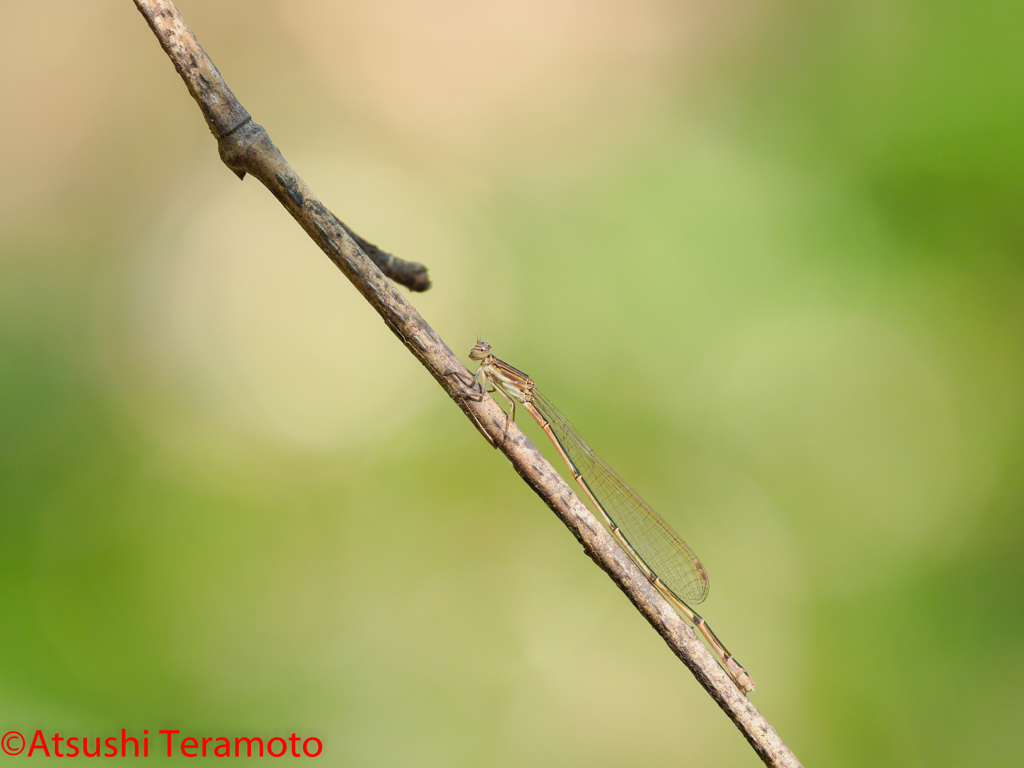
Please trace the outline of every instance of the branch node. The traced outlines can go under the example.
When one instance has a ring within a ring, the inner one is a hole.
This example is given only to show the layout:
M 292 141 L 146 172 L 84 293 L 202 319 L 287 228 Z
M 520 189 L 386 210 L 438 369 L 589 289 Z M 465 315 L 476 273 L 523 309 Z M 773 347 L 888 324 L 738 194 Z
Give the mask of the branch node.
M 273 146 L 265 129 L 248 116 L 243 121 L 218 138 L 218 148 L 220 157 L 227 167 L 243 178 L 246 172 L 252 172 L 253 165 L 256 160 L 256 155 L 268 145 Z

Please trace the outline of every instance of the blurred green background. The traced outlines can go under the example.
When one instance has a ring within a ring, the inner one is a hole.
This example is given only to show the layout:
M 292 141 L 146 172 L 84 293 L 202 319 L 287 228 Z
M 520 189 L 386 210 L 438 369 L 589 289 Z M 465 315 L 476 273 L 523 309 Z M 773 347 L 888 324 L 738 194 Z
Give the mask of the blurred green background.
M 757 680 L 753 700 L 807 766 L 1020 765 L 1024 674 L 1024 8 L 1020 3 L 584 0 L 181 3 L 180 10 L 239 98 L 325 203 L 368 240 L 430 267 L 435 288 L 411 301 L 461 355 L 480 337 L 535 378 L 583 434 L 687 539 L 708 567 L 713 587 L 702 612 Z M 350 766 L 506 766 L 758 765 L 756 756 L 684 667 L 263 188 L 224 169 L 198 110 L 132 3 L 108 1 L 0 4 L 0 174 L 0 728 L 84 736 L 174 727 L 199 736 L 319 735 L 327 763 Z

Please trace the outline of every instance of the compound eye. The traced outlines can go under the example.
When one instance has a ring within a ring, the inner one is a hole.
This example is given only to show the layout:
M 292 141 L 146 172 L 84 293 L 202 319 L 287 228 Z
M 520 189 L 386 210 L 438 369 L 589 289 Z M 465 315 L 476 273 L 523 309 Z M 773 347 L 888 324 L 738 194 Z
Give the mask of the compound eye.
M 489 344 L 483 341 L 479 341 L 469 352 L 469 357 L 471 360 L 480 361 L 485 359 L 490 354 L 491 348 Z

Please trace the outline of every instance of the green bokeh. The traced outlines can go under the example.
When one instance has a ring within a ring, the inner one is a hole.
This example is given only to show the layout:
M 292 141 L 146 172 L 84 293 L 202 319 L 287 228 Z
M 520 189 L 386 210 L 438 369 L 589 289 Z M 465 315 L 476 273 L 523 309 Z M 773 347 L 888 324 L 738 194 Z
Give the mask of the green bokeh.
M 1024 7 L 1008 3 L 802 3 L 750 10 L 751 30 L 711 51 L 649 127 L 565 170 L 481 164 L 484 193 L 459 194 L 444 173 L 411 161 L 465 241 L 469 325 L 449 320 L 441 333 L 462 354 L 481 333 L 500 356 L 529 372 L 593 445 L 680 530 L 708 566 L 714 588 L 703 612 L 758 682 L 753 700 L 807 766 L 1005 766 L 1020 763 L 1024 666 L 1024 176 Z M 399 358 L 403 388 L 427 403 L 396 428 L 354 443 L 297 448 L 206 419 L 187 393 L 133 382 L 134 358 L 130 281 L 176 186 L 240 189 L 227 171 L 216 176 L 213 141 L 142 21 L 128 3 L 105 5 L 111 45 L 138 75 L 60 180 L 28 207 L 7 206 L 0 242 L 0 728 L 97 736 L 172 727 L 201 736 L 317 734 L 332 765 L 756 765 L 742 738 L 582 550 L 383 327 L 374 338 L 380 358 Z M 209 33 L 182 9 L 238 94 L 281 146 L 327 142 L 328 123 L 360 118 L 316 101 L 315 87 L 287 91 L 302 63 L 260 89 L 247 42 L 213 19 Z M 454 276 L 435 269 L 432 293 L 411 298 L 430 320 L 450 301 Z M 365 130 L 338 140 L 401 156 L 402 148 Z M 407 234 L 360 230 L 386 247 Z M 361 301 L 337 274 L 337 302 Z M 351 377 L 373 379 L 373 367 L 353 366 Z

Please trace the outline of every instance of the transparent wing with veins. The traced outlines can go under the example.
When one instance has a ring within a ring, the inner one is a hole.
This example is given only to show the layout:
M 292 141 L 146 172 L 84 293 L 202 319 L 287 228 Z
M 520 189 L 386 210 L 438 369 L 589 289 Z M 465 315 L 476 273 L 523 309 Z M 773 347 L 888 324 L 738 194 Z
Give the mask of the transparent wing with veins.
M 710 587 L 707 573 L 691 548 L 616 472 L 597 456 L 572 425 L 542 393 L 533 388 L 532 403 L 548 423 L 565 451 L 605 512 L 646 565 L 667 586 L 685 601 L 699 605 L 707 596 Z

